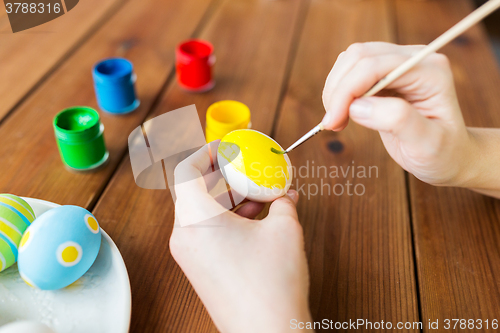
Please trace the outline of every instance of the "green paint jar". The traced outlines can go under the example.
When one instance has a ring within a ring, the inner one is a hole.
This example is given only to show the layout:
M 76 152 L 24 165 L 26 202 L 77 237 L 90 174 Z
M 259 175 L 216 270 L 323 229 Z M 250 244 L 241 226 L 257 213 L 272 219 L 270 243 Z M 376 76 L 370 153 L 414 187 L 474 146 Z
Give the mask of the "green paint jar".
M 103 135 L 104 127 L 100 120 L 98 112 L 90 107 L 77 106 L 63 110 L 55 117 L 53 123 L 56 139 L 62 160 L 66 167 L 72 170 L 81 171 L 92 170 L 102 165 L 107 161 L 109 154 L 106 148 Z

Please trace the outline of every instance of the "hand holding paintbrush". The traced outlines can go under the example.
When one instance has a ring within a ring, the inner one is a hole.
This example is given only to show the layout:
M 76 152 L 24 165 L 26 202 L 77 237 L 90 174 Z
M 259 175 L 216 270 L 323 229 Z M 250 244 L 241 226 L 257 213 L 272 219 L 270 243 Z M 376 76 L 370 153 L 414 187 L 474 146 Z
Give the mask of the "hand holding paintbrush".
M 327 113 L 321 123 L 289 148 L 286 153 L 325 128 L 335 130 L 345 127 L 349 118 L 359 124 L 379 132 L 386 149 L 393 159 L 407 171 L 423 181 L 433 185 L 466 187 L 493 196 L 500 197 L 500 169 L 494 166 L 500 165 L 500 129 L 466 128 L 458 101 L 449 62 L 446 56 L 434 52 L 500 6 L 500 0 L 486 3 L 428 46 L 402 46 L 379 42 L 359 44 L 351 47 L 340 55 L 328 77 L 324 89 L 323 100 Z M 387 88 L 397 93 L 398 97 L 387 97 L 373 96 L 383 88 Z M 488 110 L 495 113 L 499 110 Z
M 368 90 L 362 97 L 368 97 L 373 96 L 388 86 L 410 70 L 424 59 L 444 46 L 473 26 L 500 7 L 500 0 L 490 0 L 470 14 L 431 43 L 417 52 L 412 56 L 384 77 Z M 288 153 L 316 134 L 325 129 L 331 122 L 335 122 L 334 115 L 328 112 L 323 121 L 306 134 L 284 151 L 278 151 L 275 149 L 270 149 L 277 154 L 284 154 Z M 328 104 L 337 102 L 328 100 Z M 365 71 L 370 70 L 367 68 L 361 68 Z M 387 57 L 386 61 L 393 60 Z M 328 95 L 325 99 L 329 99 Z

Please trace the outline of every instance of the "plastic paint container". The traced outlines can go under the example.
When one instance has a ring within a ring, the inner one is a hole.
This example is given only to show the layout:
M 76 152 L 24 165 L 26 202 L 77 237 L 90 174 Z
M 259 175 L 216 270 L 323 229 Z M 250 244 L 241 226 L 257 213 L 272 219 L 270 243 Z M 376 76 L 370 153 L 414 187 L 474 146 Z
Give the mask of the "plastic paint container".
M 179 44 L 176 50 L 176 70 L 178 82 L 183 89 L 194 92 L 203 92 L 212 89 L 215 83 L 212 77 L 212 71 L 215 61 L 215 57 L 213 53 L 213 48 L 212 44 L 206 41 L 198 39 L 192 39 Z
M 209 142 L 220 139 L 233 130 L 250 128 L 251 124 L 250 120 L 251 116 L 249 108 L 244 104 L 240 102 L 231 100 L 223 100 L 213 104 L 207 109 L 206 118 L 206 141 Z
M 107 161 L 109 154 L 105 146 L 103 133 L 104 127 L 100 120 L 98 112 L 90 107 L 85 107 L 79 106 L 66 109 L 60 112 L 54 119 L 53 124 L 57 143 L 63 163 L 71 170 L 83 171 L 95 169 L 103 164 Z
M 140 103 L 136 96 L 135 87 L 136 76 L 133 71 L 133 66 L 131 62 L 123 58 L 108 58 L 94 65 L 92 72 L 97 102 L 101 110 L 111 113 L 120 114 L 128 113 L 136 109 Z

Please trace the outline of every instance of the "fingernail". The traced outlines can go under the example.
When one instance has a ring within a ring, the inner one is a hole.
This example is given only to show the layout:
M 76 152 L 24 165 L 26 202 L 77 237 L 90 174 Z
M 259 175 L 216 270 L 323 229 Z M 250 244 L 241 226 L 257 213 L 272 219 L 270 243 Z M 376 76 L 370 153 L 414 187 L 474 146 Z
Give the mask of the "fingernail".
M 361 99 L 357 99 L 350 105 L 349 112 L 350 110 L 350 115 L 356 118 L 368 118 L 371 116 L 372 112 L 372 103 L 368 102 L 367 100 Z
M 329 113 L 331 112 L 327 112 L 324 117 L 321 123 L 325 126 L 328 126 L 332 119 L 332 115 Z
M 290 198 L 296 203 L 297 203 L 298 199 L 298 194 L 297 192 L 293 190 L 289 190 L 287 193 Z

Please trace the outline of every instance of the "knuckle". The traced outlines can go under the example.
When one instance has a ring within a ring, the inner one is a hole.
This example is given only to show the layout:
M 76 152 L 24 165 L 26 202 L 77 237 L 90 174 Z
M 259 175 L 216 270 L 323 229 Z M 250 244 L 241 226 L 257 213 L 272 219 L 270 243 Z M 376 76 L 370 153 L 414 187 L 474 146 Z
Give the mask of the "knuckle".
M 441 68 L 448 69 L 450 68 L 450 62 L 447 56 L 443 54 L 439 53 L 434 53 L 429 56 L 429 61 Z
M 429 61 L 434 65 L 434 67 L 438 69 L 436 72 L 436 78 L 440 80 L 441 83 L 446 84 L 450 84 L 453 80 L 453 76 L 451 68 L 451 64 L 448 57 L 446 55 L 438 53 L 434 53 L 429 57 Z
M 370 72 L 371 70 L 377 66 L 377 61 L 375 58 L 371 57 L 367 58 L 364 58 L 359 61 L 358 64 L 362 71 Z
M 393 98 L 392 103 L 392 107 L 395 111 L 406 110 L 409 103 L 401 98 Z
M 338 56 L 336 61 L 338 61 L 345 56 L 346 52 L 347 51 L 342 51 L 344 52 L 341 52 Z
M 322 93 L 322 100 L 325 107 L 326 110 L 327 108 L 327 107 L 329 100 L 331 92 L 326 89 L 324 89 Z
M 419 52 L 427 46 L 425 45 L 419 44 L 417 45 L 398 45 L 400 49 L 401 50 L 405 53 L 410 55 L 410 56 L 414 55 Z
M 390 125 L 393 131 L 397 132 L 406 124 L 411 115 L 411 113 L 407 106 L 406 102 L 400 99 L 395 99 L 391 104 L 389 112 L 393 114 L 391 118 Z
M 292 199 L 288 199 L 283 197 L 283 198 L 278 199 L 280 200 L 280 204 L 286 206 L 288 206 L 288 208 L 295 209 L 295 204 L 290 200 Z
M 356 43 L 352 44 L 347 48 L 346 53 L 347 54 L 350 56 L 360 59 L 364 56 L 366 47 L 363 43 Z

